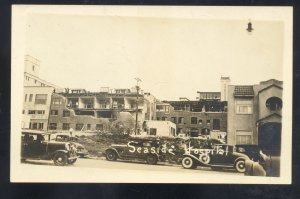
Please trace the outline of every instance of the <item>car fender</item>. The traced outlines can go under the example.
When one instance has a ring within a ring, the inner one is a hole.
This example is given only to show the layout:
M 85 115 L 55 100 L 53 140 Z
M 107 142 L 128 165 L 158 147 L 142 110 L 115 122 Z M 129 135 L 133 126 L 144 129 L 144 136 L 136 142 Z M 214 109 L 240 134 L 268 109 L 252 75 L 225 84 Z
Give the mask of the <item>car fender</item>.
M 239 157 L 235 159 L 234 164 L 235 166 L 236 162 L 241 160 L 245 161 L 249 159 L 248 157 Z
M 68 151 L 66 150 L 58 150 L 56 151 L 51 154 L 51 158 L 53 158 L 55 154 L 60 153 L 68 154 Z
M 105 153 L 109 150 L 110 150 L 114 151 L 117 155 L 119 159 L 120 157 L 120 156 L 118 152 L 115 148 L 110 148 L 106 149 L 104 154 L 107 154 Z

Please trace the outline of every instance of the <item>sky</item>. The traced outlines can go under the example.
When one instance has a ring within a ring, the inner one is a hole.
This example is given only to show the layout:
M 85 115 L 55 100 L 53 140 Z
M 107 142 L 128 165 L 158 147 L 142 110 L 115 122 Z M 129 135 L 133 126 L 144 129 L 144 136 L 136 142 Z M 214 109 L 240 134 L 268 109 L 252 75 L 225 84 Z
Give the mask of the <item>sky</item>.
M 138 77 L 143 81 L 139 84 L 144 92 L 149 92 L 161 100 L 177 100 L 181 97 L 186 97 L 194 101 L 197 96 L 197 91 L 220 91 L 220 76 L 229 76 L 233 85 L 246 85 L 257 84 L 261 81 L 272 79 L 282 80 L 283 48 L 283 23 L 278 21 L 252 21 L 254 31 L 250 34 L 246 31 L 248 20 L 215 20 L 172 18 L 135 17 L 105 16 L 82 15 L 42 14 L 35 13 L 28 15 L 26 27 L 26 53 L 41 60 L 40 77 L 58 86 L 72 88 L 83 88 L 90 91 L 99 91 L 100 87 L 121 88 L 132 88 L 136 83 L 134 78 Z

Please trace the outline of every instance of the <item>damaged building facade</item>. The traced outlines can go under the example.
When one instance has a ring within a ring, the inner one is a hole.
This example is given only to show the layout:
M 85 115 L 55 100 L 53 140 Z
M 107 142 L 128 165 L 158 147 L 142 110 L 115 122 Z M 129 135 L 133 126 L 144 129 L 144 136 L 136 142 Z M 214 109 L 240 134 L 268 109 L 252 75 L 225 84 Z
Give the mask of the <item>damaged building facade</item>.
M 228 143 L 231 144 L 257 144 L 264 148 L 264 150 L 274 153 L 280 152 L 281 135 L 282 105 L 282 98 L 283 82 L 271 78 L 270 80 L 261 82 L 255 85 L 230 85 L 228 91 Z
M 89 92 L 83 89 L 66 89 L 65 92 L 53 94 L 49 119 L 49 131 L 66 131 L 70 129 L 77 131 L 108 131 L 109 123 L 119 120 L 135 124 L 136 112 L 138 116 L 138 130 L 141 128 L 142 124 L 145 120 L 153 120 L 156 116 L 155 106 L 156 100 L 154 96 L 149 93 L 145 93 L 141 92 L 137 93 L 135 89 L 111 89 L 107 88 L 100 88 L 100 92 Z M 128 130 L 132 132 L 132 128 Z
M 190 100 L 186 98 L 181 98 L 177 101 L 165 101 L 156 104 L 156 112 L 157 120 L 170 121 L 176 124 L 176 135 L 182 134 L 186 136 L 196 137 L 204 135 L 213 138 L 226 140 L 227 124 L 227 110 L 228 88 L 230 81 L 230 77 L 221 77 L 220 82 L 220 88 L 221 92 L 197 92 L 198 95 L 197 100 Z

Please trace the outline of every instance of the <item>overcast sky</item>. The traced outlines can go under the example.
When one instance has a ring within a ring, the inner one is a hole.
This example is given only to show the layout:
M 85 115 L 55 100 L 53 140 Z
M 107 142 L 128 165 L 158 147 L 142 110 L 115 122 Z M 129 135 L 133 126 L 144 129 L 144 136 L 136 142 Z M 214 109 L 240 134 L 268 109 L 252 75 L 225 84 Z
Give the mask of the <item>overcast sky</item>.
M 61 87 L 82 88 L 92 91 L 99 91 L 100 87 L 121 88 L 130 88 L 135 85 L 135 77 L 142 79 L 141 87 L 145 92 L 149 92 L 162 100 L 176 100 L 180 97 L 187 97 L 192 100 L 197 98 L 197 91 L 220 91 L 220 76 L 230 76 L 232 84 L 255 84 L 273 78 L 282 80 L 283 46 L 283 23 L 272 21 L 252 21 L 254 30 L 250 35 L 246 30 L 248 21 L 242 20 L 215 20 L 160 18 L 128 17 L 119 17 L 115 16 L 109 17 L 98 16 L 45 14 L 30 14 L 27 21 L 26 36 L 26 53 L 41 61 L 40 77 Z

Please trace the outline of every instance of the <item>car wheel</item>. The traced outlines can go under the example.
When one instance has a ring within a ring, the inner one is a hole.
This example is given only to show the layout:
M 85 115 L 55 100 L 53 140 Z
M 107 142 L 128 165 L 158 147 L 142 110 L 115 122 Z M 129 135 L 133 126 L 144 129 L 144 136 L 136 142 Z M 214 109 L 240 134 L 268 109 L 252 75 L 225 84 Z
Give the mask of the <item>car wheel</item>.
M 187 169 L 193 169 L 197 167 L 197 165 L 194 160 L 190 157 L 184 157 L 182 160 L 182 166 Z
M 154 155 L 148 155 L 146 159 L 147 163 L 150 164 L 154 165 L 157 164 L 158 158 Z
M 54 155 L 53 160 L 55 165 L 58 166 L 63 166 L 67 164 L 67 155 L 62 153 L 58 153 Z
M 115 151 L 109 150 L 106 152 L 106 159 L 109 161 L 115 161 L 117 159 L 117 155 Z
M 76 159 L 68 160 L 68 164 L 73 164 L 77 161 L 77 157 Z
M 246 171 L 245 164 L 245 160 L 238 160 L 235 164 L 235 168 L 238 172 L 243 173 Z

